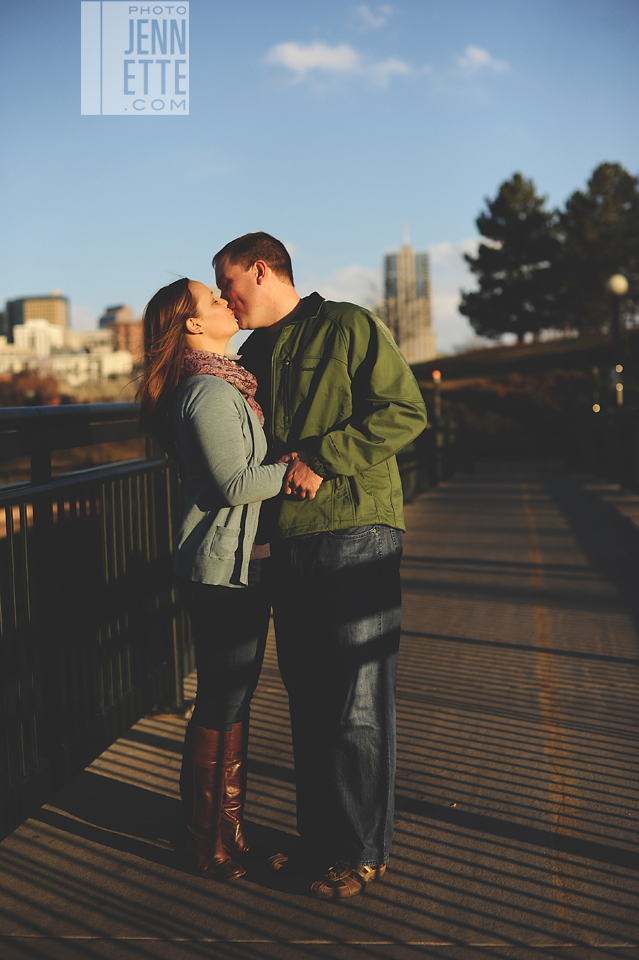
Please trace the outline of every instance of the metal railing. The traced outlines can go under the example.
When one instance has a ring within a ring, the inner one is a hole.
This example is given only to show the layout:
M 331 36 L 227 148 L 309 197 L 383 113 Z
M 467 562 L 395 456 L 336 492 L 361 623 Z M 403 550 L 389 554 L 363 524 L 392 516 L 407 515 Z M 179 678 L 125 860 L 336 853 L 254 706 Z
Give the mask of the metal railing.
M 173 539 L 180 513 L 178 481 L 174 467 L 166 458 L 142 459 L 51 477 L 51 451 L 141 436 L 134 403 L 0 410 L 0 448 L 4 455 L 29 454 L 32 472 L 31 482 L 0 487 L 0 610 L 3 736 L 0 745 L 0 828 L 4 835 L 155 705 L 181 705 L 183 674 L 194 666 L 189 631 L 172 576 Z
M 174 465 L 149 441 L 145 458 L 52 476 L 52 451 L 141 437 L 137 406 L 131 403 L 0 409 L 0 456 L 29 456 L 31 481 L 0 487 L 0 665 L 3 695 L 0 752 L 0 836 L 12 829 L 154 706 L 182 706 L 182 677 L 195 666 L 189 626 L 172 574 L 173 540 L 181 514 L 179 483 Z M 406 500 L 448 476 L 456 469 L 457 437 L 442 421 L 402 451 L 399 459 Z

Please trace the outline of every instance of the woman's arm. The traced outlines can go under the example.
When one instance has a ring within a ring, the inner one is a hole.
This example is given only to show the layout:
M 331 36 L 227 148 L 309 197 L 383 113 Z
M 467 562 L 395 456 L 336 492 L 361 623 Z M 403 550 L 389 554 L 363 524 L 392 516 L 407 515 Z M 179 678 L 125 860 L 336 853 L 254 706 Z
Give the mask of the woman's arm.
M 264 500 L 275 496 L 280 492 L 288 467 L 287 463 L 264 464 L 248 467 L 244 433 L 242 427 L 243 418 L 249 415 L 243 399 L 235 387 L 213 376 L 201 376 L 193 386 L 183 406 L 183 414 L 210 478 L 228 505 L 233 506 Z

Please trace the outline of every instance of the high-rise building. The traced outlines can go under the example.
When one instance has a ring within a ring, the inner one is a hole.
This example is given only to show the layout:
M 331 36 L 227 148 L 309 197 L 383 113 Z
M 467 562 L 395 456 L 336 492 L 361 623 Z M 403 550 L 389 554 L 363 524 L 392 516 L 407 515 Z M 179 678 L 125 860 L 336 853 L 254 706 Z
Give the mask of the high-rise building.
M 69 325 L 69 300 L 57 291 L 53 291 L 52 294 L 20 298 L 6 302 L 5 322 L 6 332 L 9 339 L 13 341 L 13 330 L 15 326 L 24 324 L 30 320 L 46 320 L 50 323 L 67 330 Z
M 385 286 L 384 319 L 401 351 L 410 364 L 420 363 L 434 358 L 436 354 L 435 336 L 431 324 L 429 266 L 427 253 L 416 253 L 406 237 L 403 245 L 399 251 L 385 256 Z

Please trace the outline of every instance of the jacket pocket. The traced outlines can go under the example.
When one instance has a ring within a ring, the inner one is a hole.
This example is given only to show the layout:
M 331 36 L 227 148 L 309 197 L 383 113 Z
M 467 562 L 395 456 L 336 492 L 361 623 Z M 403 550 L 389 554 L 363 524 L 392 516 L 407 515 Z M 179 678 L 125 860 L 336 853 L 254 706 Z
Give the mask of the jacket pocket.
M 223 560 L 234 557 L 238 547 L 240 531 L 216 526 L 209 544 L 208 554 L 211 558 Z

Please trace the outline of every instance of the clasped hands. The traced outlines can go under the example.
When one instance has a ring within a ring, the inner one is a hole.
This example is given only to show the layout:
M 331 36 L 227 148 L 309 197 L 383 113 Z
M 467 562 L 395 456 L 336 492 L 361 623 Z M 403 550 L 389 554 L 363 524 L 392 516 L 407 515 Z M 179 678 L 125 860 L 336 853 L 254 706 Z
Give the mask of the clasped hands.
M 313 499 L 322 482 L 322 478 L 310 468 L 307 454 L 303 451 L 293 451 L 282 456 L 278 462 L 292 462 L 286 475 L 282 491 L 287 495 L 291 495 L 300 500 Z

